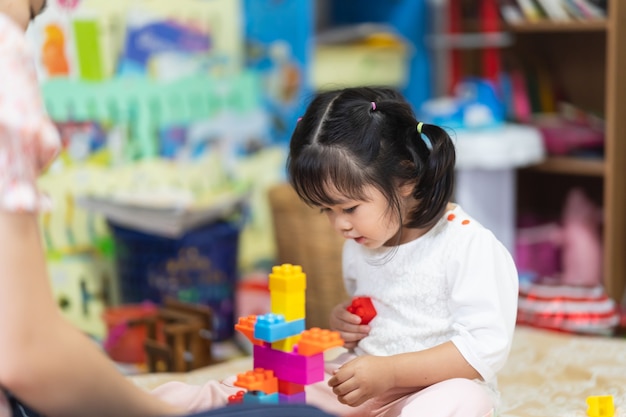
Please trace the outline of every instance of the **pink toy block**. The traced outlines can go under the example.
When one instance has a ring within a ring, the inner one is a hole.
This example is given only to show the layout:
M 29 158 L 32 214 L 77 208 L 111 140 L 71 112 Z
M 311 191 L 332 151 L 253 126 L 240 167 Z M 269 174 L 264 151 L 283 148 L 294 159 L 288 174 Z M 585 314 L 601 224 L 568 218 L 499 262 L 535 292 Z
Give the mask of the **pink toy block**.
M 273 370 L 276 377 L 280 380 L 307 385 L 324 380 L 324 358 L 323 353 L 310 356 L 303 356 L 298 354 L 274 350 L 270 347 L 255 345 L 253 348 L 253 367 Z
M 344 342 L 339 333 L 335 331 L 325 330 L 315 327 L 303 332 L 300 340 L 297 345 L 297 352 L 301 355 L 308 356 L 324 352 L 326 350 L 333 347 L 343 346 Z
M 367 324 L 375 317 L 377 313 L 375 308 L 370 298 L 368 297 L 355 297 L 352 301 L 351 305 L 346 308 L 351 313 L 357 315 L 361 318 L 361 324 Z

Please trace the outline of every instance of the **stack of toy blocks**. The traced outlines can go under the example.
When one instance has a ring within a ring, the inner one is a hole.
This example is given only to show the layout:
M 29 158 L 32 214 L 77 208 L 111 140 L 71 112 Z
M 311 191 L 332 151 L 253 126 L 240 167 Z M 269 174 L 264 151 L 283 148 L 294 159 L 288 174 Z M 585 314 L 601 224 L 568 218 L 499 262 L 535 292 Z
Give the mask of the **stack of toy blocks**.
M 317 328 L 305 329 L 305 302 L 306 276 L 299 265 L 284 264 L 279 266 L 274 266 L 269 277 L 269 286 L 271 301 L 271 313 L 263 315 L 242 317 L 234 327 L 253 343 L 253 364 L 254 370 L 238 375 L 235 385 L 247 389 L 229 398 L 229 403 L 302 403 L 306 401 L 305 386 L 324 380 L 324 351 L 330 348 L 344 345 L 338 332 Z

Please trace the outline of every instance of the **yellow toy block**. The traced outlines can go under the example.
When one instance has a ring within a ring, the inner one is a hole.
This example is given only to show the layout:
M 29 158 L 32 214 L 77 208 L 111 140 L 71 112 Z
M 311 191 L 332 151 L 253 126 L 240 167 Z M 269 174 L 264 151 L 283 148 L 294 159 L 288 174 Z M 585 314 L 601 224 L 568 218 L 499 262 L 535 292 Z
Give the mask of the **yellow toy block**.
M 304 292 L 286 292 L 272 291 L 270 295 L 271 311 L 274 314 L 279 314 L 284 316 L 286 321 L 291 321 L 304 319 L 306 314 L 306 298 Z
M 272 343 L 272 349 L 276 350 L 280 350 L 288 353 L 293 352 L 294 346 L 301 340 L 301 335 L 295 335 Z
M 588 397 L 586 401 L 588 405 L 587 414 L 590 417 L 613 417 L 615 414 L 615 408 L 614 406 L 613 397 L 609 395 L 604 396 L 592 396 Z
M 272 271 L 269 275 L 269 289 L 271 292 L 276 291 L 293 293 L 291 292 L 304 292 L 306 288 L 306 275 L 302 271 L 301 265 L 283 264 L 282 265 L 273 267 Z

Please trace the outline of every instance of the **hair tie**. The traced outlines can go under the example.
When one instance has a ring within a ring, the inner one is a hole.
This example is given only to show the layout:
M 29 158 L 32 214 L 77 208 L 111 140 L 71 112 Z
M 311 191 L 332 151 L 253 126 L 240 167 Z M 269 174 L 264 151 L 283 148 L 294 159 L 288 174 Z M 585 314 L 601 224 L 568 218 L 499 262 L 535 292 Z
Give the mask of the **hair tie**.
M 298 117 L 297 120 L 297 122 L 300 122 L 302 119 L 302 117 Z
M 421 136 L 422 131 L 422 127 L 424 124 L 423 122 L 419 122 L 417 125 L 417 131 Z
M 371 102 L 372 107 L 372 111 L 375 111 L 376 109 L 376 104 L 375 102 Z

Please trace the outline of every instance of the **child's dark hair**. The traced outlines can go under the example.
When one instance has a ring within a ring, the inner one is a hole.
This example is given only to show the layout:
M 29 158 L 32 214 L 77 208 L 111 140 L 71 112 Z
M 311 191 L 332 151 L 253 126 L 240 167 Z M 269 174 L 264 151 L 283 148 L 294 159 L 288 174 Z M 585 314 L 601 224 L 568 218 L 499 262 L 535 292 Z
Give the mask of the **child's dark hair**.
M 329 192 L 336 190 L 344 196 L 356 200 L 365 200 L 364 187 L 370 185 L 376 187 L 390 202 L 390 207 L 396 210 L 405 226 L 415 228 L 430 227 L 441 217 L 452 195 L 454 184 L 455 151 L 452 140 L 443 129 L 435 125 L 421 124 L 418 133 L 418 122 L 411 107 L 399 92 L 388 88 L 358 87 L 320 93 L 315 97 L 298 123 L 291 138 L 289 156 L 287 162 L 289 181 L 303 201 L 312 206 L 336 205 Z M 420 202 L 406 219 L 402 219 L 398 192 L 399 184 L 415 184 L 411 195 Z M 428 138 L 430 145 L 425 142 L 421 134 Z

